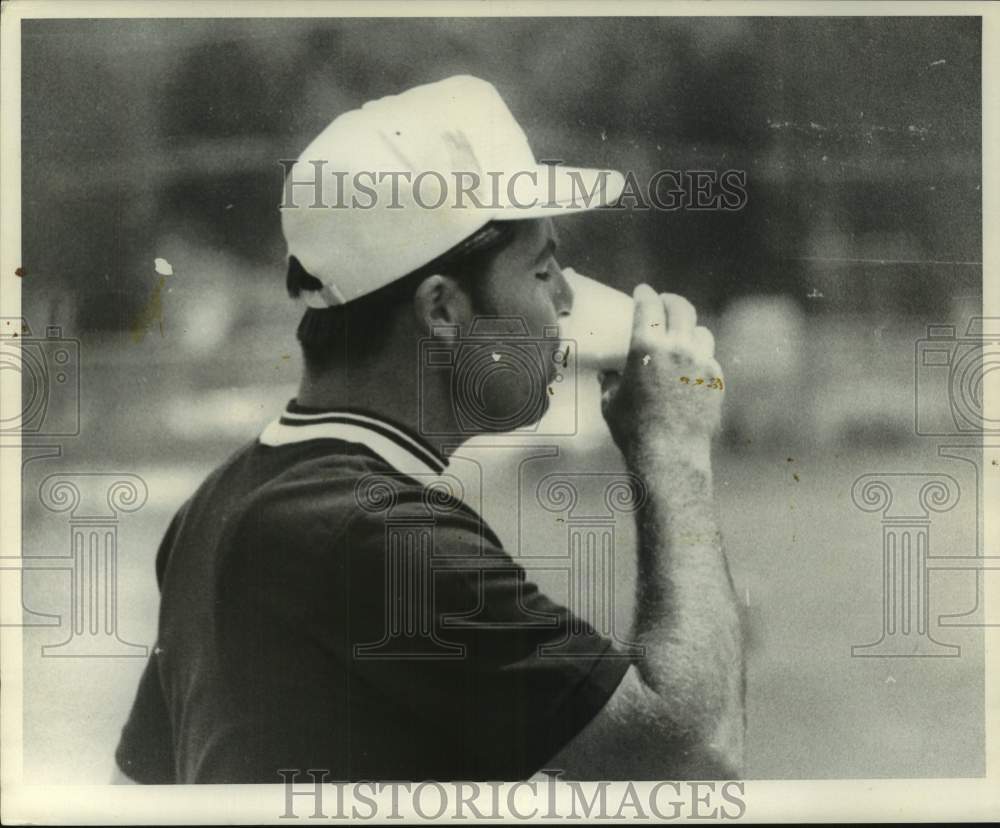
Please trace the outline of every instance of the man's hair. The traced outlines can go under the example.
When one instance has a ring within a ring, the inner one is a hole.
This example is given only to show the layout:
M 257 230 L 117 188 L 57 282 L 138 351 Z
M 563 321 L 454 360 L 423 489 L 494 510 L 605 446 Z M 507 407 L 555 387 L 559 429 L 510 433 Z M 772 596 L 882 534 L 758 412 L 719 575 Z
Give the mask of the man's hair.
M 377 354 L 384 343 L 387 326 L 401 304 L 411 301 L 420 283 L 431 274 L 447 275 L 458 280 L 469 295 L 474 309 L 479 313 L 488 314 L 484 275 L 497 256 L 514 239 L 516 221 L 492 221 L 438 257 L 414 271 L 372 292 L 345 304 L 323 309 L 307 309 L 298 327 L 297 333 L 307 368 L 321 371 L 350 353 Z M 320 280 L 308 273 L 293 255 L 289 260 L 286 286 L 290 296 L 295 299 L 305 290 L 319 290 L 322 286 Z

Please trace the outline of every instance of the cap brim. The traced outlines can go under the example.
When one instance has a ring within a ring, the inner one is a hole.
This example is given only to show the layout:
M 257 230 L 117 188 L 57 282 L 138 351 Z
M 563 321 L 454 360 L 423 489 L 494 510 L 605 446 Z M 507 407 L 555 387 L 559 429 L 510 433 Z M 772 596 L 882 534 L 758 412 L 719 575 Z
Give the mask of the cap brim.
M 509 193 L 502 207 L 493 217 L 497 220 L 515 220 L 544 217 L 555 217 L 561 214 L 575 213 L 611 205 L 618 200 L 624 190 L 625 177 L 615 170 L 570 167 L 559 165 L 538 165 L 535 181 L 525 178 L 518 182 L 515 193 Z

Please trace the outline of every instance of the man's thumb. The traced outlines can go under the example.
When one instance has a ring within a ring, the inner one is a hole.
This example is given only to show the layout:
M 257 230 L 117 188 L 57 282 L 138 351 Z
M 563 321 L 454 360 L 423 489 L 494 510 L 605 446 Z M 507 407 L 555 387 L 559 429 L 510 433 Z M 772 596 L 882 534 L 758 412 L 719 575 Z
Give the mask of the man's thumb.
M 608 405 L 617 393 L 621 382 L 621 374 L 615 371 L 608 371 L 600 373 L 599 378 L 601 389 L 601 402 L 602 410 L 606 409 Z

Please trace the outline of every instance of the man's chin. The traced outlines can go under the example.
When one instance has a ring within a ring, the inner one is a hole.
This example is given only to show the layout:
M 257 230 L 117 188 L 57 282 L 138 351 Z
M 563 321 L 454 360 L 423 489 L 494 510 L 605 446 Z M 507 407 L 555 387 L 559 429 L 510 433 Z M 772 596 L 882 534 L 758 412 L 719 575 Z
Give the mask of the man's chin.
M 518 416 L 517 412 L 509 414 L 500 415 L 490 419 L 488 423 L 483 423 L 484 427 L 482 430 L 487 433 L 502 433 L 530 427 L 536 425 L 548 411 L 550 406 L 550 401 L 548 388 L 546 388 L 545 396 L 539 400 L 537 404 L 528 407 L 530 410 Z

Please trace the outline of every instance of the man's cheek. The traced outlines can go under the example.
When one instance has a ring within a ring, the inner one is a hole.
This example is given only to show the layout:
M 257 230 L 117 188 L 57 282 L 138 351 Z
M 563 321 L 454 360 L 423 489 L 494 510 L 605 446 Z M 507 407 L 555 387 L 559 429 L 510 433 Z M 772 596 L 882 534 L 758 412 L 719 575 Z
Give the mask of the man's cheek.
M 509 360 L 504 368 L 500 367 L 488 377 L 484 377 L 481 399 L 492 421 L 502 430 L 509 430 L 534 423 L 545 410 L 551 380 L 546 374 L 546 367 L 538 363 L 538 351 L 530 347 L 518 353 L 518 358 L 512 360 L 509 354 L 500 358 Z

